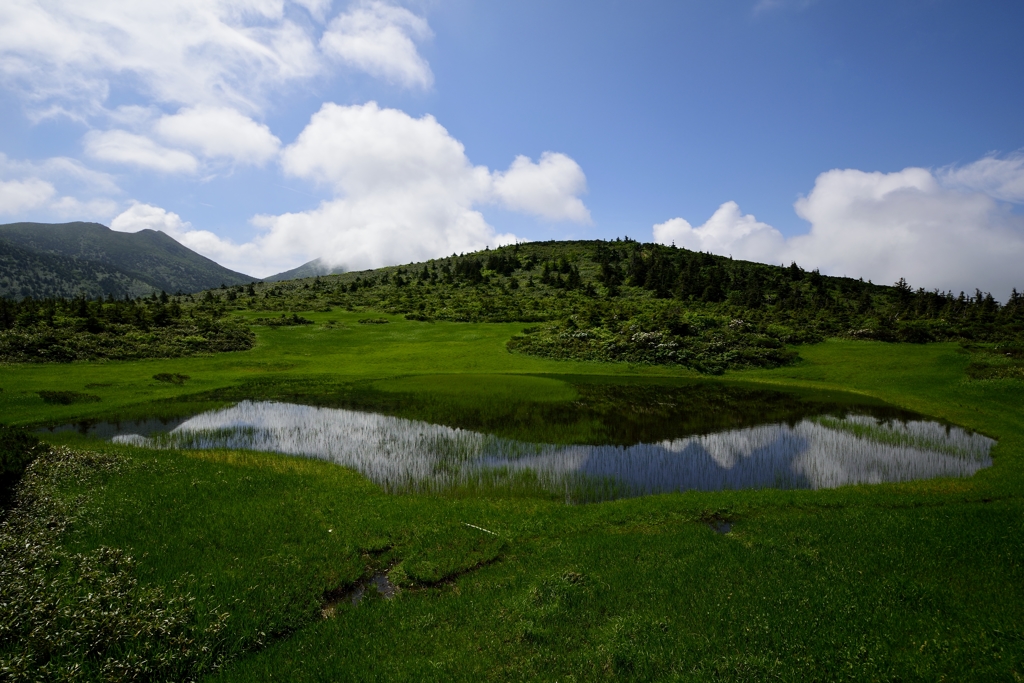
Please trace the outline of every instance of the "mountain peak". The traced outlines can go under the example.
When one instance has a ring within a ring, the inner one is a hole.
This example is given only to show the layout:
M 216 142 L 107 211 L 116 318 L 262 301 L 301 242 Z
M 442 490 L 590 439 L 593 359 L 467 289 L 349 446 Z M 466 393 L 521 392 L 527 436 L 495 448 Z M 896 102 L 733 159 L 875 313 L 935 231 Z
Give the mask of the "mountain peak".
M 228 269 L 184 246 L 165 233 L 149 229 L 133 233 L 118 232 L 95 222 L 75 222 L 56 224 L 22 222 L 0 225 L 0 296 L 21 297 L 124 295 L 135 296 L 155 291 L 192 293 L 220 286 L 249 283 L 258 279 Z

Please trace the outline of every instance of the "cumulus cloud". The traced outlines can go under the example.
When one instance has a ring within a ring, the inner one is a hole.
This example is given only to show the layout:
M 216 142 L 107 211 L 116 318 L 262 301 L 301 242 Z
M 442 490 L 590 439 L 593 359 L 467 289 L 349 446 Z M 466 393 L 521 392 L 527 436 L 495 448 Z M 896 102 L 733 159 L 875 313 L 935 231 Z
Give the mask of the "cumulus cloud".
M 273 254 L 290 255 L 294 261 L 317 256 L 352 269 L 416 260 L 472 250 L 515 240 L 513 235 L 498 235 L 474 206 L 493 200 L 492 177 L 487 168 L 471 165 L 462 144 L 430 115 L 417 119 L 395 109 L 383 109 L 373 102 L 357 106 L 324 105 L 294 142 L 281 153 L 285 173 L 329 187 L 337 197 L 311 211 L 259 217 L 258 224 L 268 232 L 260 238 Z
M 988 193 L 952 187 L 926 168 L 910 168 L 894 173 L 870 173 L 851 169 L 830 171 L 819 175 L 811 192 L 794 204 L 797 214 L 811 225 L 808 233 L 784 238 L 778 231 L 748 215 L 743 215 L 735 203 L 725 203 L 706 224 L 694 229 L 684 219 L 674 219 L 654 227 L 655 240 L 763 262 L 780 263 L 795 261 L 807 268 L 820 268 L 823 273 L 867 278 L 882 283 L 891 283 L 903 276 L 915 286 L 959 291 L 980 288 L 1003 298 L 1022 283 L 1020 264 L 1024 254 L 1024 219 Z M 939 175 L 948 179 L 948 171 Z
M 580 223 L 591 223 L 590 214 L 578 195 L 586 193 L 586 178 L 580 166 L 571 158 L 561 153 L 544 152 L 539 162 L 535 163 L 525 156 L 518 156 L 507 171 L 494 175 L 494 191 L 499 201 L 509 209 L 539 216 L 551 220 L 565 220 Z
M 812 224 L 809 234 L 791 238 L 792 255 L 832 273 L 858 274 L 889 284 L 903 276 L 916 285 L 958 290 L 979 287 L 1005 298 L 1012 286 L 1020 286 L 1020 265 L 1024 252 L 1024 221 L 987 194 L 944 188 L 930 171 L 918 167 L 895 173 L 868 173 L 852 170 L 834 170 L 820 175 L 811 194 L 795 203 L 797 214 Z
M 51 183 L 35 178 L 30 178 L 25 180 L 0 181 L 0 214 L 15 214 L 45 205 L 57 192 Z
M 408 87 L 429 88 L 433 82 L 433 75 L 428 64 L 417 51 L 416 43 L 433 37 L 426 20 L 406 9 L 375 0 L 358 3 L 349 11 L 338 16 L 331 22 L 319 43 L 325 53 L 351 66 L 383 79 Z
M 129 165 L 165 173 L 194 173 L 198 167 L 198 162 L 194 156 L 186 152 L 165 147 L 144 136 L 120 130 L 91 131 L 84 138 L 85 151 L 90 156 L 100 161 Z
M 110 229 L 121 232 L 136 232 L 147 229 L 161 231 L 177 239 L 182 235 L 192 230 L 191 224 L 185 221 L 177 214 L 155 206 L 134 201 L 131 207 L 111 220 Z
M 429 114 L 417 119 L 399 110 L 379 107 L 374 101 L 363 105 L 343 106 L 331 103 L 324 104 L 294 142 L 282 152 L 282 164 L 286 173 L 333 187 L 337 192 L 356 196 L 391 192 L 399 194 L 410 189 L 438 190 L 449 196 L 456 196 L 460 202 L 468 202 L 487 193 L 490 181 L 489 173 L 485 167 L 473 167 L 466 156 L 463 145 Z
M 420 194 L 405 197 L 401 203 L 389 203 L 377 197 L 326 201 L 312 211 L 257 217 L 256 224 L 269 231 L 257 241 L 262 247 L 260 264 L 265 272 L 278 272 L 320 256 L 325 262 L 351 270 L 369 268 L 396 263 L 406 263 L 512 243 L 516 240 L 513 234 L 497 234 L 480 213 L 457 203 Z
M 189 247 L 232 268 L 262 276 L 286 270 L 316 257 L 353 270 L 461 253 L 512 242 L 516 236 L 498 233 L 485 219 L 478 207 L 497 203 L 555 219 L 585 219 L 590 216 L 575 193 L 585 189 L 585 178 L 575 162 L 561 154 L 545 154 L 538 163 L 519 157 L 506 172 L 496 173 L 470 162 L 461 143 L 430 115 L 419 118 L 374 104 L 347 106 L 325 104 L 291 145 L 280 153 L 284 173 L 320 185 L 333 195 L 311 210 L 255 217 L 252 222 L 261 232 L 248 242 L 237 245 L 208 232 L 195 230 L 177 215 L 149 204 L 135 204 L 114 221 L 115 230 L 135 230 L 147 227 L 163 230 Z
M 198 106 L 182 109 L 176 114 L 160 118 L 155 125 L 155 131 L 164 141 L 193 150 L 205 157 L 228 159 L 242 164 L 263 165 L 277 154 L 281 142 L 266 125 L 257 122 L 233 109 L 221 107 Z
M 296 5 L 286 0 L 164 0 L 160 2 L 111 3 L 94 0 L 21 0 L 0 3 L 0 78 L 27 100 L 45 111 L 49 107 L 80 115 L 101 110 L 113 84 L 130 83 L 145 95 L 161 102 L 185 104 L 229 104 L 246 108 L 259 108 L 273 89 L 314 76 L 322 71 L 322 59 L 317 48 L 313 27 L 293 20 L 291 6 L 303 6 L 322 13 L 325 3 L 306 0 Z
M 784 246 L 784 239 L 780 232 L 771 226 L 759 221 L 752 215 L 743 215 L 737 203 L 730 201 L 721 205 L 706 223 L 696 228 L 684 219 L 678 217 L 653 227 L 655 241 L 665 244 L 670 244 L 696 251 L 704 251 L 731 256 L 746 260 L 760 260 L 781 252 Z

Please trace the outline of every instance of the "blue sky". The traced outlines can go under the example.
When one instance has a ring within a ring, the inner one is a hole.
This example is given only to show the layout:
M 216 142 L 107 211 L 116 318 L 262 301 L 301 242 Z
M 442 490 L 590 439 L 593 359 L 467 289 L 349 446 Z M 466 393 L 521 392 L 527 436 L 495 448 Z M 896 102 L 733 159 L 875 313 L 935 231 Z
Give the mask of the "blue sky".
M 915 287 L 992 290 L 1002 300 L 1013 286 L 1024 289 L 1024 217 L 1024 50 L 1018 37 L 1024 6 L 1014 2 L 775 0 L 640 2 L 554 2 L 254 0 L 169 0 L 147 8 L 106 1 L 19 0 L 0 6 L 0 222 L 96 220 L 120 230 L 159 229 L 227 266 L 262 277 L 318 257 L 353 269 L 414 260 L 516 240 L 635 237 L 767 262 L 788 263 L 887 283 L 905 275 Z

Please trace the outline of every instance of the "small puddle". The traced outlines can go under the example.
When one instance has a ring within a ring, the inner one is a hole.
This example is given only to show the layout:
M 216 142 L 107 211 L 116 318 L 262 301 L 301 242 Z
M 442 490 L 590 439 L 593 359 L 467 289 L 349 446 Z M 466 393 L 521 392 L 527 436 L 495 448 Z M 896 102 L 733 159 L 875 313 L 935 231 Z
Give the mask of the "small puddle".
M 339 605 L 346 602 L 355 606 L 359 605 L 368 590 L 374 590 L 385 599 L 391 599 L 398 593 L 398 587 L 391 583 L 386 573 L 382 572 L 374 575 L 368 579 L 359 582 L 352 588 L 343 592 L 332 592 L 327 595 L 326 602 L 322 610 L 322 615 L 325 619 L 333 616 Z

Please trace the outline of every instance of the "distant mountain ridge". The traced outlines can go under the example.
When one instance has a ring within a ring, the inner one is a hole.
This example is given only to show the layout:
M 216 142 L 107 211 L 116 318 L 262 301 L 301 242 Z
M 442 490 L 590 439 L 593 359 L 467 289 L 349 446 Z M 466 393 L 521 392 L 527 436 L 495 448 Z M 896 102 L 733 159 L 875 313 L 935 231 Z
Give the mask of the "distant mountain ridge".
M 317 258 L 290 270 L 286 271 L 264 278 L 263 281 L 268 282 L 278 282 L 320 276 L 343 274 L 348 271 L 343 267 L 337 266 L 331 266 L 321 258 Z
M 111 295 L 116 297 L 144 295 L 158 291 L 192 293 L 213 288 L 255 282 L 258 278 L 230 270 L 180 244 L 163 232 L 148 229 L 133 233 L 116 232 L 98 223 L 74 222 L 65 224 L 19 223 L 0 225 L 0 296 L 11 298 L 32 298 Z

